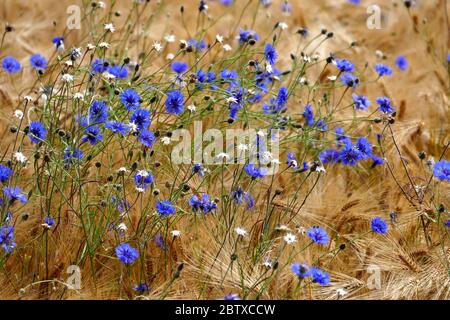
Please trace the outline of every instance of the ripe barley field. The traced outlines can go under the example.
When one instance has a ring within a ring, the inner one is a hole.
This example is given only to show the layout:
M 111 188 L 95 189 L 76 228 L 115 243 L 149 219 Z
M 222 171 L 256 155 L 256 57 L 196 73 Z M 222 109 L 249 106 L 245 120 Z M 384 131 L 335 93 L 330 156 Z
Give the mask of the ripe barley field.
M 445 0 L 376 1 L 318 0 L 293 1 L 235 0 L 179 1 L 3 0 L 0 4 L 0 186 L 0 299 L 450 299 L 450 211 L 449 6 Z M 238 142 L 229 147 L 227 138 L 233 133 Z

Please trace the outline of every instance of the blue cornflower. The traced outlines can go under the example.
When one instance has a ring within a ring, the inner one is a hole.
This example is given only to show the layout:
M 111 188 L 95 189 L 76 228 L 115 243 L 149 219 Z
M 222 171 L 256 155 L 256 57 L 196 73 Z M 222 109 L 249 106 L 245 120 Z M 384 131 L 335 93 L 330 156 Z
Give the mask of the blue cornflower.
M 355 104 L 354 103 L 354 108 L 358 110 L 365 110 L 372 104 L 366 96 L 360 96 L 356 94 L 352 94 L 352 97 Z
M 253 179 L 262 178 L 266 176 L 267 175 L 267 171 L 266 169 L 261 167 L 257 167 L 253 164 L 247 164 L 244 168 L 247 174 L 253 178 Z
M 0 244 L 8 243 L 12 241 L 14 238 L 14 228 L 15 227 L 7 225 L 9 226 L 2 226 L 0 229 Z
M 122 243 L 116 247 L 115 252 L 120 261 L 126 265 L 130 265 L 134 263 L 139 256 L 139 251 L 132 247 L 127 243 Z
M 78 160 L 82 159 L 84 155 L 82 150 L 77 148 L 72 149 L 68 147 L 66 147 L 64 154 L 64 163 L 68 165 L 75 163 Z
M 91 65 L 91 73 L 94 75 L 98 73 L 102 73 L 106 71 L 107 69 L 107 67 L 105 65 L 106 61 L 101 59 L 95 59 Z
M 64 38 L 60 36 L 57 36 L 52 39 L 52 43 L 54 43 L 56 47 L 57 50 L 64 50 Z
M 279 108 L 283 108 L 287 103 L 289 97 L 289 93 L 286 87 L 281 87 L 279 90 L 276 100 L 277 104 Z
M 171 69 L 178 74 L 181 74 L 188 70 L 188 65 L 185 63 L 180 61 L 176 61 L 171 64 Z
M 92 103 L 89 110 L 89 119 L 90 123 L 94 124 L 98 124 L 103 123 L 105 122 L 109 114 L 107 102 L 99 100 L 96 100 L 92 102 Z
M 259 35 L 253 30 L 247 29 L 249 30 L 240 29 L 239 35 L 238 38 L 239 42 L 241 45 L 250 41 L 250 40 L 254 40 L 255 42 L 259 40 Z
M 281 11 L 286 15 L 290 15 L 291 11 L 292 11 L 292 7 L 290 3 L 287 0 L 285 1 L 281 4 Z
M 235 70 L 231 70 L 225 69 L 221 71 L 219 75 L 223 81 L 223 82 L 228 83 L 232 86 L 236 85 L 238 83 L 237 78 L 238 80 L 238 74 Z
M 406 57 L 402 55 L 401 55 L 397 57 L 395 61 L 396 66 L 402 71 L 403 71 L 407 70 L 408 66 L 408 61 Z
M 340 160 L 345 165 L 354 166 L 356 165 L 358 161 L 363 160 L 364 156 L 360 150 L 355 146 L 351 144 L 346 144 L 341 151 L 339 156 Z
M 329 128 L 327 123 L 326 123 L 324 119 L 319 119 L 319 120 L 315 122 L 315 127 L 317 127 L 320 131 L 324 132 L 328 130 L 328 128 Z
M 339 155 L 340 155 L 338 151 L 333 149 L 325 149 L 327 150 L 323 150 L 319 155 L 319 158 L 322 163 L 325 164 L 332 163 L 336 163 L 340 160 Z
M 207 46 L 206 42 L 202 39 L 202 40 L 191 39 L 187 41 L 188 46 L 192 47 L 193 48 L 198 52 L 200 52 L 204 50 Z
M 298 276 L 299 279 L 303 279 L 310 276 L 309 267 L 307 264 L 293 263 L 291 266 L 291 270 L 294 274 Z
M 436 162 L 433 167 L 433 175 L 438 179 L 442 181 L 450 181 L 450 161 L 442 160 L 437 162 Z
M 292 152 L 288 152 L 287 157 L 287 165 L 295 170 L 298 170 L 299 168 L 297 159 L 293 153 Z
M 349 3 L 357 5 L 361 3 L 361 0 L 348 0 Z
M 130 118 L 130 123 L 132 123 L 137 127 L 138 131 L 141 131 L 148 128 L 150 126 L 151 122 L 150 116 L 150 112 L 144 109 L 138 109 L 133 112 L 133 113 Z
M 342 72 L 353 72 L 354 70 L 354 64 L 349 61 L 350 60 L 344 59 L 337 59 L 335 60 L 337 68 Z
M 308 237 L 313 240 L 316 244 L 324 245 L 328 244 L 330 240 L 329 236 L 325 230 L 324 229 L 317 226 L 312 226 L 307 232 Z
M 33 54 L 30 58 L 30 62 L 33 68 L 37 70 L 40 70 L 45 69 L 48 67 L 47 62 L 48 64 L 47 59 L 39 54 Z
M 368 140 L 368 139 L 364 137 L 361 137 L 357 139 L 356 146 L 358 149 L 362 154 L 362 159 L 366 159 L 372 156 L 372 146 Z
M 342 128 L 336 128 L 335 131 L 336 136 L 337 146 L 340 147 L 346 144 L 350 144 L 352 143 L 350 138 L 344 134 L 344 129 Z
M 115 121 L 110 121 L 106 122 L 105 127 L 107 129 L 108 129 L 114 133 L 117 133 L 123 136 L 125 136 L 130 130 L 130 126 L 122 122 L 113 120 Z
M 350 73 L 347 72 L 342 75 L 339 78 L 342 83 L 349 87 L 353 87 L 353 88 L 357 86 L 359 81 L 357 77 Z
M 145 283 L 142 283 L 135 285 L 133 288 L 134 291 L 141 292 L 145 292 L 149 291 L 149 286 Z
M 162 250 L 166 250 L 166 244 L 164 238 L 161 233 L 157 233 L 154 238 L 155 243 L 157 246 L 158 247 L 162 249 Z
M 168 200 L 163 200 L 161 201 L 157 201 L 156 205 L 156 209 L 159 214 L 164 215 L 170 215 L 175 213 L 176 211 L 176 209 L 172 202 L 171 202 Z
M 84 130 L 84 135 L 81 140 L 84 143 L 88 141 L 91 145 L 95 145 L 100 141 L 103 139 L 103 135 L 100 132 L 100 128 L 99 128 L 95 126 L 90 126 Z
M 184 98 L 183 94 L 179 91 L 172 91 L 167 94 L 167 99 L 165 103 L 166 108 L 167 112 L 172 113 L 177 115 L 181 114 L 184 110 Z
M 313 126 L 314 124 L 314 118 L 312 106 L 309 104 L 307 104 L 304 108 L 303 116 L 305 119 L 305 124 L 308 126 Z
M 55 220 L 50 216 L 46 216 L 44 219 L 44 223 L 49 227 L 51 227 L 55 224 Z
M 371 221 L 371 228 L 373 232 L 380 234 L 386 234 L 388 229 L 388 227 L 386 223 L 382 218 L 378 217 L 374 217 Z
M 116 65 L 110 65 L 107 70 L 108 70 L 108 72 L 117 78 L 122 79 L 127 78 L 129 72 L 127 67 L 126 66 Z
M 153 132 L 145 129 L 146 130 L 142 130 L 138 138 L 139 141 L 145 146 L 149 148 L 150 148 L 153 146 L 156 139 L 156 138 Z
M 385 76 L 389 76 L 393 74 L 393 73 L 392 69 L 388 66 L 383 64 L 376 64 L 375 66 L 375 70 L 378 74 L 381 77 L 387 75 Z
M 385 97 L 380 97 L 376 99 L 376 101 L 379 106 L 379 110 L 384 113 L 392 113 L 396 110 L 395 109 L 391 104 L 391 102 L 389 98 Z
M 11 74 L 13 74 L 19 72 L 21 68 L 21 65 L 19 61 L 13 57 L 11 56 L 6 56 L 2 61 L 2 66 L 5 71 Z
M 443 224 L 448 228 L 450 228 L 450 219 L 449 219 Z
M 140 95 L 133 89 L 130 88 L 121 93 L 120 98 L 120 99 L 122 103 L 128 111 L 133 111 L 139 108 L 140 107 L 141 99 Z
M 199 210 L 203 211 L 204 214 L 206 214 L 217 208 L 217 204 L 213 201 L 211 201 L 209 195 L 205 194 L 203 194 L 202 198 L 200 198 L 195 195 L 192 196 L 189 201 L 189 205 L 191 206 L 193 211 L 195 212 Z
M 202 165 L 198 163 L 194 164 L 194 165 L 192 169 L 192 173 L 194 174 L 198 174 L 201 178 L 202 177 L 205 175 L 204 169 Z
M 47 135 L 47 131 L 42 123 L 37 121 L 30 122 L 28 136 L 30 138 L 31 142 L 37 144 L 45 139 Z
M 268 43 L 270 44 L 266 44 L 265 48 L 264 55 L 267 61 L 272 65 L 273 65 L 276 63 L 278 56 L 278 55 L 275 48 L 272 44 Z
M 233 4 L 234 0 L 221 0 L 221 4 L 228 6 Z
M 0 181 L 3 182 L 7 181 L 11 176 L 13 172 L 12 169 L 2 164 L 0 164 Z
M 314 283 L 318 283 L 323 286 L 324 286 L 330 283 L 330 278 L 328 273 L 318 268 L 314 267 L 312 267 L 309 272 L 312 278 L 312 280 Z
M 229 117 L 232 119 L 236 120 L 237 118 L 238 111 L 243 108 L 244 104 L 244 99 L 246 92 L 245 88 L 240 87 L 238 87 L 233 89 L 230 93 L 230 97 L 233 98 L 229 103 L 229 107 L 230 113 Z
M 264 7 L 268 7 L 272 4 L 272 0 L 260 0 L 260 2 Z
M 245 191 L 240 187 L 237 187 L 236 189 L 231 192 L 231 197 L 236 204 L 240 205 L 244 203 L 246 204 L 247 209 L 252 209 L 254 206 L 254 199 L 251 195 L 251 194 Z
M 14 232 L 14 227 L 12 226 L 7 225 L 0 228 L 0 243 L 2 247 L 7 254 L 9 254 L 13 251 L 16 246 Z
M 372 155 L 371 158 L 373 161 L 372 167 L 376 167 L 375 166 L 384 164 L 384 160 L 381 158 L 375 155 Z
M 229 295 L 225 295 L 223 299 L 226 300 L 231 300 L 229 301 L 236 300 L 241 300 L 241 299 L 238 294 L 227 294 Z
M 134 183 L 135 181 L 136 188 L 144 189 L 144 190 L 148 188 L 154 180 L 154 179 L 152 175 L 149 171 L 141 170 L 134 175 Z
M 22 203 L 25 204 L 28 202 L 26 194 L 21 191 L 23 190 L 19 187 L 4 187 L 3 191 L 6 198 L 13 202 L 17 200 Z

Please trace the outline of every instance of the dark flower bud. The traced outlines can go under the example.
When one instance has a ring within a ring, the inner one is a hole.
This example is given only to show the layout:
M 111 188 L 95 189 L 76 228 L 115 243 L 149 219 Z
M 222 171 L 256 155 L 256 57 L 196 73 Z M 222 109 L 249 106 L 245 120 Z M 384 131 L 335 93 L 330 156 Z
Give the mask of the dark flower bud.
M 420 151 L 418 154 L 419 159 L 424 160 L 426 157 L 426 153 L 424 151 Z

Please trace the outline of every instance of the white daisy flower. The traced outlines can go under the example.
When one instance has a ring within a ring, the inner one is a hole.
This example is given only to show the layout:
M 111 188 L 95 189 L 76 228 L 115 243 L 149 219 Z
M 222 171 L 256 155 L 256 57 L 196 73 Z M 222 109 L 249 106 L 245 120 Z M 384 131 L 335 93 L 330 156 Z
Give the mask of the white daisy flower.
M 81 100 L 84 98 L 84 94 L 79 92 L 78 92 L 74 94 L 73 97 L 74 99 Z
M 173 230 L 172 229 L 171 234 L 173 237 L 177 237 L 181 236 L 181 231 L 177 230 Z
M 280 22 L 278 25 L 278 26 L 281 30 L 285 30 L 289 27 L 288 26 L 285 22 Z
M 227 161 L 231 158 L 230 157 L 227 153 L 222 152 L 218 154 L 217 155 L 216 157 L 218 160 Z
M 287 233 L 283 238 L 286 243 L 289 244 L 295 244 L 293 243 L 297 242 L 297 237 L 293 234 L 291 233 Z
M 73 81 L 74 79 L 74 77 L 72 75 L 68 74 L 63 74 L 61 78 L 63 82 L 64 82 L 68 83 Z
M 160 42 L 156 41 L 155 43 L 154 41 L 153 48 L 158 52 L 160 52 L 163 48 Z
M 161 138 L 161 142 L 165 145 L 169 145 L 171 142 L 171 138 L 167 136 L 165 136 Z
M 126 223 L 119 223 L 121 224 L 117 225 L 116 229 L 119 231 L 124 232 L 126 232 L 128 228 L 127 227 L 125 224 Z
M 129 170 L 125 167 L 120 167 L 117 171 L 120 173 L 127 173 L 128 171 Z
M 175 42 L 176 38 L 175 35 L 169 34 L 168 34 L 164 36 L 164 40 L 169 43 Z
M 242 227 L 239 227 L 235 228 L 235 231 L 238 236 L 246 237 L 245 236 L 247 235 L 247 231 L 243 228 Z
M 21 110 L 15 110 L 14 112 L 14 116 L 19 119 L 22 119 L 24 114 L 23 113 Z
M 15 152 L 13 156 L 15 160 L 23 164 L 27 162 L 28 160 L 27 158 L 23 153 L 19 152 Z
M 224 51 L 228 52 L 232 50 L 232 47 L 228 44 L 224 44 L 223 47 Z
M 111 33 L 115 32 L 116 29 L 115 28 L 113 24 L 114 23 L 108 23 L 104 25 L 104 29 L 111 32 Z

